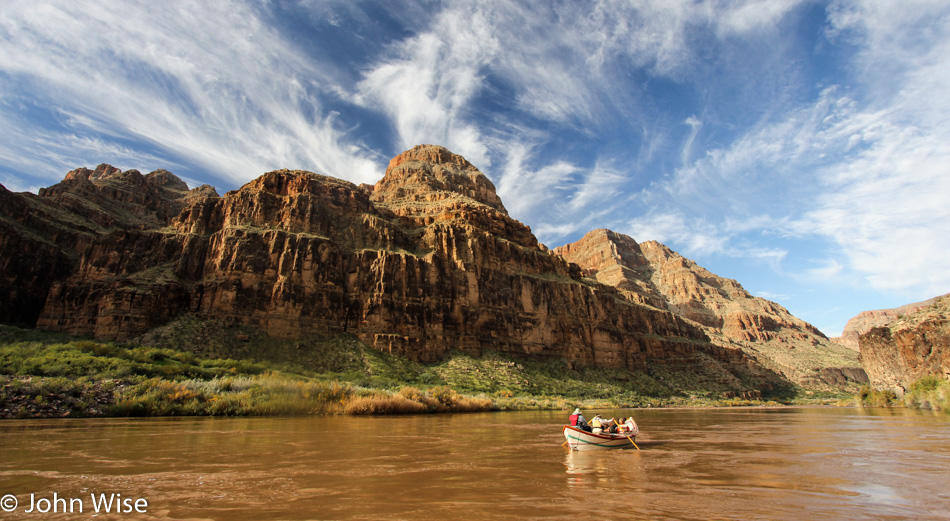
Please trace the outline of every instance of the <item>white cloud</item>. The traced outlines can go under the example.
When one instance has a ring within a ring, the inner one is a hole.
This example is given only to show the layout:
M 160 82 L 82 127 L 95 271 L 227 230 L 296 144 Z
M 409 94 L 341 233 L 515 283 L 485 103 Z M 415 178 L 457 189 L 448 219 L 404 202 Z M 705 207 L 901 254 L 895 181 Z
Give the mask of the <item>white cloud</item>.
M 497 192 L 504 202 L 510 214 L 517 218 L 532 214 L 545 207 L 550 207 L 554 201 L 560 200 L 569 189 L 570 180 L 580 169 L 574 165 L 561 161 L 546 165 L 536 170 L 529 170 L 526 164 L 533 156 L 532 150 L 524 144 L 511 144 L 497 186 Z
M 535 149 L 522 143 L 509 143 L 504 147 L 506 154 L 497 189 L 511 215 L 518 219 L 532 218 L 530 222 L 541 223 L 533 228 L 541 242 L 555 241 L 578 231 L 586 231 L 590 225 L 611 212 L 615 208 L 623 204 L 623 200 L 620 196 L 623 184 L 628 181 L 627 177 L 611 166 L 609 161 L 599 161 L 591 168 L 584 168 L 566 161 L 556 161 L 534 169 L 526 165 L 537 162 Z
M 673 200 L 688 200 L 694 210 L 725 216 L 719 221 L 690 226 L 684 214 L 662 213 L 647 220 L 647 229 L 688 245 L 692 251 L 712 251 L 743 248 L 732 240 L 727 249 L 723 238 L 759 231 L 775 235 L 824 238 L 837 246 L 848 265 L 836 263 L 808 272 L 808 277 L 842 277 L 844 269 L 860 273 L 874 288 L 891 290 L 928 287 L 934 294 L 950 283 L 950 182 L 950 125 L 925 129 L 903 122 L 905 100 L 883 110 L 862 110 L 852 99 L 836 95 L 836 89 L 828 89 L 814 105 L 793 112 L 785 120 L 744 135 L 728 148 L 714 150 L 661 185 Z
M 484 34 L 485 24 L 476 19 L 473 25 L 464 28 L 458 27 L 462 20 L 449 16 L 443 16 L 445 34 L 423 33 L 399 45 L 394 58 L 378 64 L 368 72 L 358 86 L 358 94 L 353 100 L 366 107 L 380 106 L 394 122 L 401 148 L 406 149 L 418 144 L 431 143 L 445 146 L 483 168 L 491 164 L 477 127 L 463 120 L 470 101 L 480 87 L 480 69 L 491 55 L 491 35 Z
M 843 87 L 827 87 L 812 104 L 801 106 L 777 120 L 764 122 L 735 140 L 730 146 L 711 150 L 648 191 L 647 198 L 655 202 L 660 191 L 668 197 L 654 212 L 631 225 L 677 242 L 694 251 L 726 251 L 744 248 L 739 238 L 757 231 L 800 238 L 826 240 L 835 248 L 835 258 L 802 274 L 809 279 L 860 281 L 882 291 L 913 290 L 921 294 L 937 294 L 950 285 L 950 169 L 950 123 L 944 118 L 950 107 L 946 93 L 950 86 L 950 4 L 920 1 L 918 10 L 888 2 L 857 2 L 832 6 L 830 13 L 839 38 L 846 36 L 857 46 L 858 80 L 847 92 Z M 688 215 L 723 215 L 711 222 Z M 689 211 L 680 210 L 677 201 L 688 201 Z
M 143 140 L 173 156 L 180 156 L 232 181 L 241 182 L 270 169 L 284 167 L 307 168 L 357 181 L 373 181 L 381 175 L 378 156 L 358 148 L 354 151 L 331 117 L 324 115 L 314 92 L 322 87 L 332 91 L 331 81 L 276 31 L 264 23 L 255 7 L 233 2 L 213 4 L 185 2 L 134 3 L 114 1 L 91 4 L 52 0 L 6 2 L 0 24 L 5 43 L 0 48 L 0 68 L 34 98 L 74 116 L 63 124 L 85 132 L 91 124 L 127 139 Z M 18 136 L 7 129 L 1 135 L 21 150 L 30 148 L 32 128 Z M 14 119 L 12 109 L 0 110 L 0 121 L 7 123 Z M 94 146 L 85 152 L 90 156 L 99 151 Z
M 418 33 L 392 45 L 381 59 L 369 66 L 352 100 L 364 107 L 380 109 L 392 120 L 401 148 L 429 141 L 446 146 L 486 169 L 491 163 L 491 152 L 486 146 L 497 134 L 490 126 L 507 127 L 514 115 L 501 115 L 489 125 L 476 126 L 473 104 L 480 95 L 513 96 L 514 109 L 548 124 L 563 125 L 576 130 L 595 127 L 610 119 L 640 117 L 637 89 L 624 74 L 631 69 L 643 69 L 660 76 L 682 79 L 699 61 L 695 44 L 698 31 L 727 36 L 774 28 L 778 20 L 801 2 L 787 1 L 716 2 L 701 4 L 660 0 L 633 2 L 608 0 L 586 4 L 553 5 L 539 0 L 522 3 L 471 0 L 452 3 L 426 20 Z
M 632 219 L 622 231 L 639 242 L 654 240 L 668 245 L 674 243 L 680 247 L 684 255 L 691 256 L 702 256 L 720 253 L 724 253 L 728 238 L 724 235 L 713 225 L 702 219 L 692 219 L 680 212 L 672 212 L 652 211 L 646 215 Z
M 691 130 L 681 151 L 681 162 L 685 165 L 689 163 L 691 158 L 692 148 L 693 143 L 698 133 L 702 126 L 702 121 L 693 116 L 689 116 L 684 122 Z
M 757 0 L 736 4 L 725 4 L 724 12 L 719 18 L 719 30 L 721 34 L 743 34 L 770 28 L 774 28 L 778 21 L 803 2 L 799 0 Z
M 786 301 L 791 300 L 789 296 L 784 294 L 774 293 L 767 291 L 758 291 L 756 295 L 759 297 L 772 301 L 777 302 L 782 301 Z
M 825 282 L 838 280 L 842 277 L 846 268 L 835 259 L 825 259 L 821 261 L 819 266 L 804 270 L 797 276 L 815 282 Z

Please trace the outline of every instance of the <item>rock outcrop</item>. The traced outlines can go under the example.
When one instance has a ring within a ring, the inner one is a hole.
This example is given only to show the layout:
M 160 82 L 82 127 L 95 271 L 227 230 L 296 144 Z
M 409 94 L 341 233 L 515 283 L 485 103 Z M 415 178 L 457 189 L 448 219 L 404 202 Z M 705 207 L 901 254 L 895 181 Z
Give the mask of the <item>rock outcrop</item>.
M 916 380 L 924 376 L 935 375 L 941 378 L 950 378 L 950 309 L 950 294 L 929 300 L 925 307 L 914 304 L 917 310 L 894 320 L 882 327 L 874 327 L 859 337 L 861 363 L 869 376 L 873 387 L 883 389 L 890 389 L 901 395 Z
M 27 193 L 15 194 L 0 186 L 0 269 L 0 299 L 0 321 L 19 325 L 34 326 L 51 287 L 55 281 L 62 281 L 77 269 L 81 253 L 102 237 L 120 230 L 143 230 L 163 227 L 188 204 L 196 199 L 218 196 L 208 185 L 189 191 L 185 182 L 165 170 L 158 170 L 143 176 L 136 170 L 123 171 L 103 163 L 94 170 L 82 168 L 68 172 L 62 182 L 39 191 L 39 195 Z
M 840 388 L 842 383 L 860 384 L 867 381 L 855 354 L 831 342 L 815 327 L 795 317 L 779 304 L 751 295 L 735 280 L 719 277 L 654 240 L 638 244 L 632 237 L 602 229 L 590 232 L 577 242 L 553 249 L 553 253 L 579 265 L 585 275 L 605 284 L 617 287 L 629 299 L 644 305 L 671 312 L 702 328 L 715 344 L 740 349 L 791 380 L 804 385 Z
M 941 297 L 935 297 L 924 301 L 905 305 L 898 308 L 863 311 L 849 320 L 844 329 L 841 336 L 833 339 L 840 344 L 856 351 L 859 351 L 859 337 L 874 328 L 884 326 L 897 319 L 928 307 Z
M 393 158 L 383 179 L 371 188 L 312 173 L 286 170 L 270 172 L 221 197 L 189 197 L 185 187 L 164 175 L 139 176 L 104 169 L 76 171 L 65 179 L 109 203 L 110 211 L 87 218 L 101 228 L 94 238 L 75 248 L 76 260 L 68 276 L 52 281 L 36 323 L 37 327 L 105 338 L 128 339 L 185 313 L 230 323 L 257 327 L 276 337 L 290 337 L 314 332 L 352 334 L 373 347 L 421 361 L 437 360 L 451 350 L 476 353 L 486 350 L 522 355 L 566 359 L 570 365 L 645 369 L 649 362 L 672 363 L 698 356 L 715 363 L 748 367 L 741 351 L 711 344 L 703 331 L 670 311 L 631 302 L 617 289 L 584 279 L 577 266 L 549 253 L 525 225 L 509 217 L 490 180 L 462 157 L 436 146 L 420 146 Z M 50 187 L 40 197 L 72 197 L 72 192 Z M 119 206 L 126 219 L 120 226 L 109 218 Z M 157 189 L 149 184 L 149 179 L 166 179 Z M 169 201 L 183 201 L 179 212 Z M 135 183 L 137 191 L 123 189 Z
M 105 166 L 71 171 L 62 182 L 35 195 L 0 191 L 1 282 L 10 296 L 0 302 L 0 320 L 101 338 L 128 340 L 186 314 L 220 323 L 253 327 L 276 337 L 293 338 L 314 333 L 347 333 L 378 349 L 420 361 L 435 361 L 453 350 L 475 354 L 486 350 L 524 356 L 566 360 L 568 366 L 648 370 L 657 375 L 684 375 L 736 396 L 753 396 L 759 390 L 788 386 L 787 378 L 805 385 L 847 387 L 864 374 L 849 367 L 854 354 L 831 353 L 822 334 L 776 304 L 750 296 L 736 281 L 722 279 L 656 242 L 638 244 L 631 238 L 601 229 L 553 253 L 536 240 L 529 227 L 509 216 L 491 181 L 463 158 L 439 146 L 416 146 L 394 158 L 378 184 L 360 185 L 304 171 L 276 170 L 220 197 L 208 186 L 192 189 L 163 169 L 146 175 Z

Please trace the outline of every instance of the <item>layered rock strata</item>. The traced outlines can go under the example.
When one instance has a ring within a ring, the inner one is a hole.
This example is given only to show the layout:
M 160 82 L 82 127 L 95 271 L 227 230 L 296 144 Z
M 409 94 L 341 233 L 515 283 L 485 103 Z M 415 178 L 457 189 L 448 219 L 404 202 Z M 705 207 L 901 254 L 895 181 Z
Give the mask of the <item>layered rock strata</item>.
M 68 173 L 62 182 L 39 191 L 38 195 L 27 193 L 13 194 L 0 185 L 0 273 L 0 322 L 34 326 L 53 283 L 64 279 L 77 269 L 81 254 L 100 238 L 121 230 L 145 230 L 166 226 L 189 202 L 207 197 L 217 197 L 214 189 L 206 185 L 189 191 L 186 184 L 169 172 L 160 169 L 143 176 L 138 170 L 122 171 L 105 163 L 92 170 L 81 168 Z
M 950 377 L 950 295 L 928 300 L 929 304 L 880 327 L 874 327 L 859 337 L 860 360 L 870 379 L 872 386 L 881 389 L 889 389 L 901 394 L 915 381 L 924 376 L 932 375 L 945 379 Z
M 909 304 L 895 308 L 863 311 L 849 320 L 842 332 L 842 336 L 834 339 L 838 343 L 854 350 L 859 351 L 859 337 L 874 328 L 883 326 L 902 317 L 931 306 L 939 297 L 935 297 L 924 301 Z
M 78 259 L 68 278 L 52 282 L 37 322 L 39 327 L 107 338 L 128 339 L 186 312 L 204 318 L 257 327 L 274 336 L 289 337 L 315 332 L 352 334 L 379 349 L 423 361 L 436 360 L 452 349 L 476 353 L 484 350 L 566 359 L 571 365 L 645 369 L 649 360 L 667 364 L 701 355 L 717 362 L 745 364 L 741 351 L 711 344 L 703 331 L 670 311 L 629 300 L 624 291 L 584 279 L 577 266 L 547 252 L 527 226 L 509 217 L 490 180 L 462 157 L 436 146 L 419 146 L 392 159 L 383 179 L 371 188 L 308 172 L 284 170 L 270 172 L 222 197 L 192 197 L 179 213 L 117 190 L 108 192 L 111 201 L 144 205 L 145 212 L 128 212 L 144 225 L 115 228 L 76 249 Z M 79 175 L 91 183 L 96 184 L 95 175 Z M 181 195 L 183 188 L 172 182 L 168 185 Z M 43 197 L 58 193 L 50 188 Z
M 605 284 L 616 287 L 630 300 L 675 314 L 702 328 L 715 344 L 741 349 L 793 381 L 804 385 L 838 387 L 848 383 L 862 383 L 867 381 L 855 354 L 831 342 L 815 327 L 795 317 L 779 304 L 751 295 L 735 280 L 720 277 L 655 241 L 637 243 L 632 237 L 602 229 L 590 232 L 577 242 L 552 249 L 554 253 L 579 266 L 585 275 Z

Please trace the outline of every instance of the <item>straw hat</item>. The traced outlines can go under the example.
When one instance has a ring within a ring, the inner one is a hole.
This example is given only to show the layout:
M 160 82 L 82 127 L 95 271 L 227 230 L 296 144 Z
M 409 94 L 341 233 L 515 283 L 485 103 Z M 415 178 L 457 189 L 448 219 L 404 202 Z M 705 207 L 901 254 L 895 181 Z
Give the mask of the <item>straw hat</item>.
M 571 414 L 580 414 L 581 412 L 579 408 L 575 408 L 574 412 Z

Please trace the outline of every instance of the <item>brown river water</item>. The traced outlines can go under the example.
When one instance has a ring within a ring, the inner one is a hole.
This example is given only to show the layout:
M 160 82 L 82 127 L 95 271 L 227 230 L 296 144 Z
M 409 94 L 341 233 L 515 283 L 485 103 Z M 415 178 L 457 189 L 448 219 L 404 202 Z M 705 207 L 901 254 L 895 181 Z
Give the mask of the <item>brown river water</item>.
M 562 447 L 561 427 L 568 412 L 528 412 L 390 417 L 7 420 L 0 424 L 0 519 L 97 519 L 332 520 L 591 519 L 789 519 L 950 519 L 950 416 L 917 411 L 820 408 L 769 409 L 633 410 L 642 430 L 635 449 L 577 452 Z M 101 501 L 115 494 L 110 515 Z M 587 411 L 619 416 L 627 411 Z

